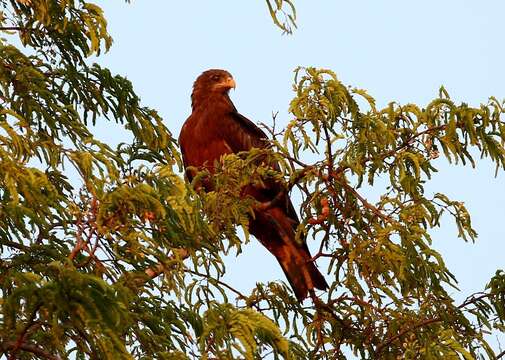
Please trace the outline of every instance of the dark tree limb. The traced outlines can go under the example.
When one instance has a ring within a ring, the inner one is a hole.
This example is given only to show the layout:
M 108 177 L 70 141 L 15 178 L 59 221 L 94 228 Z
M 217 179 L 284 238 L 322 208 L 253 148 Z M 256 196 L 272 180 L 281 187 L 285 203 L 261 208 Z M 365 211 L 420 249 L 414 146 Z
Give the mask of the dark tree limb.
M 31 328 L 34 323 L 35 318 L 41 306 L 40 304 L 34 308 L 26 325 L 19 335 L 17 339 L 14 343 L 15 343 L 15 347 L 13 348 L 12 349 L 11 353 L 8 358 L 8 360 L 15 360 L 16 358 L 16 354 L 19 349 L 22 349 L 22 345 L 26 342 L 29 329 Z
M 11 26 L 13 27 L 0 27 L 0 31 L 24 31 L 28 29 L 21 27 L 17 27 Z
M 59 356 L 51 354 L 42 348 L 37 346 L 37 345 L 24 342 L 20 344 L 14 341 L 9 341 L 4 343 L 2 347 L 3 347 L 4 351 L 14 351 L 15 349 L 19 349 L 24 351 L 29 352 L 40 357 L 41 358 L 51 360 L 62 360 Z

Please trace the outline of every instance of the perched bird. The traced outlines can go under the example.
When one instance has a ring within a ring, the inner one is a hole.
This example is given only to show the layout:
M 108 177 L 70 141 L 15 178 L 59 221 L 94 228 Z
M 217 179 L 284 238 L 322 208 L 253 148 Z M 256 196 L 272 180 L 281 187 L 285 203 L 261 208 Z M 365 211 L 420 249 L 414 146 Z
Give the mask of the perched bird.
M 225 70 L 212 69 L 204 72 L 196 79 L 191 97 L 192 103 L 192 113 L 183 125 L 179 136 L 179 140 L 187 177 L 191 181 L 195 174 L 194 169 L 207 169 L 210 173 L 214 172 L 213 164 L 226 154 L 236 153 L 254 148 L 264 148 L 268 146 L 267 135 L 247 118 L 238 113 L 228 94 L 230 89 L 236 85 L 232 76 Z M 280 183 L 266 181 L 264 186 L 248 186 L 242 193 L 253 197 L 262 203 L 272 201 L 271 205 L 261 210 L 255 210 L 254 217 L 250 219 L 249 231 L 277 258 L 299 301 L 314 293 L 314 288 L 325 290 L 328 285 L 312 260 L 305 241 L 299 242 L 295 241 L 295 234 L 299 221 L 291 202 Z

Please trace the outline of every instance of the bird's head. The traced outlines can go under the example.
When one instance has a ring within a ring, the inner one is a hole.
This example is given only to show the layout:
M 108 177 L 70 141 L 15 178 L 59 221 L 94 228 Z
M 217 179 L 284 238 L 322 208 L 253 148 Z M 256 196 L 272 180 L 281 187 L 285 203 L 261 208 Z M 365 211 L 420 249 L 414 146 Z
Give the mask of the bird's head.
M 196 79 L 193 88 L 192 98 L 193 106 L 195 106 L 195 103 L 211 96 L 227 94 L 231 88 L 235 88 L 236 84 L 231 74 L 225 70 L 217 69 L 212 69 L 204 72 Z

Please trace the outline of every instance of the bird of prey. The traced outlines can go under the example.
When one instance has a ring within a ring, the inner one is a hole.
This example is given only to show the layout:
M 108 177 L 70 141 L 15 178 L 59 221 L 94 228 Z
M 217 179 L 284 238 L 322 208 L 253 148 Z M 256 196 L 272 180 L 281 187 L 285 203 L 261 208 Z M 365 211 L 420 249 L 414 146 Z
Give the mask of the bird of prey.
M 192 103 L 192 113 L 183 125 L 179 137 L 179 141 L 187 176 L 190 182 L 195 174 L 194 169 L 207 170 L 212 174 L 214 170 L 214 162 L 219 160 L 223 155 L 251 150 L 253 148 L 266 148 L 268 143 L 266 134 L 252 122 L 237 111 L 228 94 L 230 89 L 235 87 L 235 82 L 230 73 L 224 70 L 213 69 L 204 72 L 196 79 L 191 97 Z M 273 205 L 260 210 L 256 209 L 249 223 L 249 230 L 278 260 L 299 301 L 314 293 L 314 288 L 325 290 L 328 285 L 312 260 L 305 241 L 300 242 L 295 240 L 295 234 L 299 221 L 293 206 L 282 185 L 278 182 L 268 181 L 262 185 L 248 186 L 244 193 L 263 203 L 271 201 Z

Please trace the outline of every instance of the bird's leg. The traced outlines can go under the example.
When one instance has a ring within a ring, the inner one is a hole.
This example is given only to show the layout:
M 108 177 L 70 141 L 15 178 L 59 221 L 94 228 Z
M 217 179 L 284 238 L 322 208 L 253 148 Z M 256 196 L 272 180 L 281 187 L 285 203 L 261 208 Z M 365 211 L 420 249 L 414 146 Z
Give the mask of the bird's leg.
M 317 295 L 316 296 L 314 288 L 309 288 L 309 295 L 313 302 L 316 307 L 317 307 L 320 302 L 321 304 L 321 301 Z
M 277 205 L 286 195 L 286 190 L 282 190 L 278 192 L 278 193 L 272 200 L 265 202 L 258 202 L 258 203 L 254 205 L 254 209 L 258 211 L 265 211 Z

